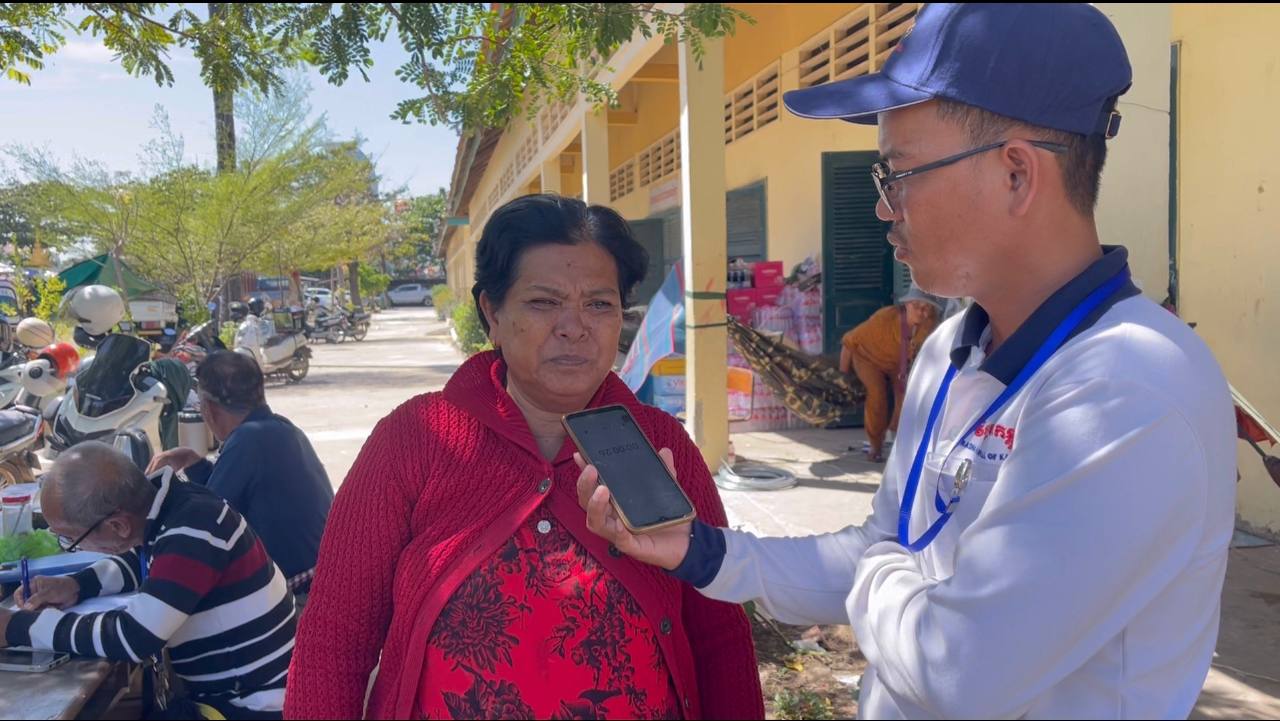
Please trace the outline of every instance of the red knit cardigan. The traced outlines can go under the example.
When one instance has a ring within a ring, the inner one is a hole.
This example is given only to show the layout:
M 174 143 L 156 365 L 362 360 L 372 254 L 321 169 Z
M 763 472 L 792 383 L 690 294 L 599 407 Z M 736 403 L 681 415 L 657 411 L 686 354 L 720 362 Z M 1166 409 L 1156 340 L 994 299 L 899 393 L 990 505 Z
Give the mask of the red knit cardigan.
M 576 501 L 577 470 L 569 441 L 551 464 L 542 456 L 526 420 L 505 389 L 505 365 L 496 354 L 477 355 L 457 371 L 444 390 L 411 399 L 378 424 L 337 495 L 321 545 L 316 577 L 299 628 L 289 676 L 285 714 L 294 719 L 357 718 L 408 718 L 416 713 L 416 697 L 431 629 L 451 594 L 480 563 L 492 556 L 535 509 L 545 503 L 567 530 L 632 594 L 659 635 L 661 648 L 688 718 L 763 719 L 762 695 L 749 624 L 741 608 L 709 600 L 659 570 L 625 558 L 585 527 L 585 516 Z M 677 420 L 642 403 L 611 373 L 589 406 L 627 405 L 656 448 L 672 448 L 680 481 L 704 521 L 723 527 L 727 520 L 704 460 Z M 376 665 L 379 671 L 365 707 L 369 676 Z

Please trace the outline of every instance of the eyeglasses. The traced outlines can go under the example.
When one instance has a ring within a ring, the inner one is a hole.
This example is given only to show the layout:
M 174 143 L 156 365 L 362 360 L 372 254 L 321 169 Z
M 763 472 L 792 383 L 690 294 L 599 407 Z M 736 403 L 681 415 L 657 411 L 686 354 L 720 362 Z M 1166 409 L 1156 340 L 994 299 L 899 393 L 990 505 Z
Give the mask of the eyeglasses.
M 65 552 L 70 553 L 76 552 L 81 543 L 96 530 L 103 523 L 114 515 L 117 511 L 113 511 L 96 522 L 83 534 L 73 541 L 62 535 L 57 535 L 57 540 L 61 549 Z
M 897 213 L 891 200 L 891 195 L 896 195 L 895 185 L 907 178 L 950 165 L 975 155 L 1003 147 L 1012 140 L 1004 140 L 975 148 L 914 168 L 895 173 L 890 171 L 888 165 L 883 161 L 872 164 L 871 175 L 880 197 L 891 215 Z M 1064 144 L 1033 140 L 1028 142 L 1033 146 L 1056 153 L 1064 153 L 1069 149 Z

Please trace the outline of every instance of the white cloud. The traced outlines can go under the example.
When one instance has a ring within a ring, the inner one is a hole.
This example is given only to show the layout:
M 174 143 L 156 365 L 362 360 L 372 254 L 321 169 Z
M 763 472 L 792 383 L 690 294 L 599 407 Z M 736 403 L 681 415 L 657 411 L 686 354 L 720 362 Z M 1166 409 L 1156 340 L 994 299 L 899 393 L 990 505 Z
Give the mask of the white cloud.
M 74 62 L 95 63 L 109 63 L 113 60 L 114 52 L 95 40 L 76 40 L 70 42 L 58 52 L 57 56 Z

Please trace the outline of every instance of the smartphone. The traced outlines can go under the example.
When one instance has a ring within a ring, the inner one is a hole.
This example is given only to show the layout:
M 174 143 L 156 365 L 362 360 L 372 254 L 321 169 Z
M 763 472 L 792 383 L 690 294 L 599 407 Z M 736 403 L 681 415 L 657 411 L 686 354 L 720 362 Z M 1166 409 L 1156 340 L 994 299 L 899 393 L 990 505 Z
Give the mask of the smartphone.
M 601 482 L 609 489 L 614 507 L 625 526 L 633 533 L 642 534 L 693 520 L 697 515 L 692 503 L 668 470 L 655 449 L 624 406 L 615 405 L 566 415 L 561 421 L 585 461 L 596 467 Z
M 69 654 L 50 651 L 39 651 L 23 648 L 5 648 L 0 650 L 0 671 L 19 672 L 47 672 L 68 662 L 70 658 Z

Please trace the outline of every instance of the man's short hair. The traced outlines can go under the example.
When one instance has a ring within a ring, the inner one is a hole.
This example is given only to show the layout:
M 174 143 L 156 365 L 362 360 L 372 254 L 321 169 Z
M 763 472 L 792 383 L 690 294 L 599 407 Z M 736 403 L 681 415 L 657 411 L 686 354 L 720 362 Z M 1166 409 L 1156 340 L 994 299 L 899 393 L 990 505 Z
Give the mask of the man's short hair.
M 1107 146 L 1103 136 L 1096 134 L 1088 136 L 1035 126 L 968 105 L 940 98 L 937 105 L 938 116 L 943 120 L 953 122 L 965 130 L 969 140 L 976 146 L 984 145 L 1007 137 L 1010 132 L 1017 129 L 1027 133 L 1033 139 L 1058 143 L 1067 147 L 1067 151 L 1056 156 L 1066 191 L 1073 206 L 1083 215 L 1091 218 L 1095 210 L 1099 194 L 1101 176 L 1107 156 Z
M 225 409 L 233 413 L 248 413 L 266 404 L 263 373 L 255 360 L 240 353 L 220 350 L 208 355 L 198 368 L 197 379 L 200 392 L 216 402 Z
M 113 447 L 99 441 L 86 441 L 72 447 L 59 456 L 55 465 L 45 476 L 45 489 L 52 488 L 59 496 L 64 519 L 78 526 L 87 528 L 116 512 L 144 517 L 148 515 L 157 489 L 130 458 Z

